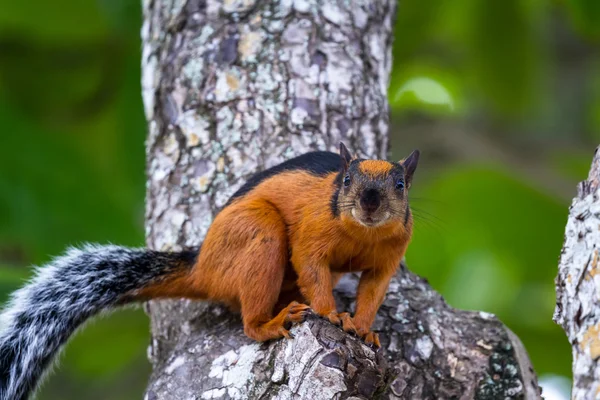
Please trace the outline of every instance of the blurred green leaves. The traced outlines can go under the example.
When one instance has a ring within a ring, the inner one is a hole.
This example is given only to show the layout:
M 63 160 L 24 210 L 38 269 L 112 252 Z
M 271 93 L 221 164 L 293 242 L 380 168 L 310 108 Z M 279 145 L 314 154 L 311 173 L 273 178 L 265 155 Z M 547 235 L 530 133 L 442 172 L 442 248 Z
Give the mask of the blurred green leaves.
M 472 85 L 480 90 L 482 100 L 488 103 L 503 116 L 514 116 L 531 111 L 531 103 L 536 74 L 542 67 L 540 50 L 540 35 L 536 34 L 534 18 L 530 18 L 526 5 L 528 0 L 480 1 L 471 0 L 466 9 L 464 35 L 470 62 L 466 67 L 466 74 L 472 78 Z
M 412 269 L 428 278 L 434 287 L 441 291 L 450 304 L 459 308 L 488 311 L 497 315 L 522 339 L 532 358 L 538 373 L 553 372 L 569 377 L 570 369 L 568 345 L 561 330 L 551 322 L 554 305 L 554 278 L 566 220 L 567 208 L 565 204 L 532 188 L 531 184 L 521 180 L 508 166 L 490 165 L 460 165 L 446 169 L 429 181 L 414 188 L 415 235 L 406 257 Z M 556 350 L 550 355 L 540 343 L 553 343 Z
M 585 37 L 594 40 L 600 39 L 600 3 L 596 0 L 565 0 L 567 10 L 575 28 Z
M 84 44 L 70 45 L 64 44 L 60 45 L 41 43 L 30 38 L 8 35 L 0 38 L 0 82 L 8 100 L 35 119 L 56 126 L 74 124 L 93 117 L 109 103 L 113 101 L 122 76 L 123 58 L 123 48 L 122 44 L 95 42 Z
M 125 372 L 131 367 L 140 367 L 139 360 L 145 355 L 139 351 L 147 345 L 148 339 L 144 333 L 148 331 L 148 319 L 142 312 L 130 310 L 122 310 L 115 314 L 108 320 L 96 319 L 86 326 L 85 335 L 78 335 L 70 342 L 66 353 L 69 363 L 64 366 L 66 372 L 80 379 L 88 379 L 93 380 L 101 377 L 105 377 L 114 379 Z M 144 369 L 150 372 L 150 366 L 146 365 Z
M 415 106 L 419 104 L 425 104 L 431 107 L 438 106 L 451 112 L 455 110 L 455 102 L 448 90 L 440 83 L 428 77 L 415 77 L 404 82 L 394 96 L 394 103 L 402 107 Z
M 77 0 L 56 0 L 52 1 L 38 0 L 29 0 L 26 7 L 20 2 L 9 0 L 0 0 L 0 34 L 5 35 L 12 32 L 17 32 L 47 43 L 86 43 L 104 38 L 109 33 L 106 15 L 100 12 L 99 3 L 95 1 Z
M 130 0 L 121 1 L 115 0 L 92 1 L 80 0 L 61 0 L 50 2 L 43 0 L 31 0 L 25 8 L 20 2 L 0 0 L 0 86 L 8 100 L 37 121 L 63 127 L 91 118 L 113 100 L 121 84 L 126 57 L 139 55 L 140 4 L 136 1 Z
M 399 7 L 399 18 L 395 30 L 394 64 L 404 67 L 393 70 L 390 97 L 392 106 L 397 110 L 412 109 L 419 103 L 424 113 L 439 111 L 437 104 L 416 95 L 420 102 L 398 101 L 395 96 L 404 81 L 406 65 L 434 65 L 438 68 L 436 74 L 427 74 L 423 76 L 443 87 L 448 84 L 434 75 L 454 76 L 452 92 L 470 93 L 465 108 L 475 109 L 488 104 L 490 110 L 502 117 L 520 117 L 530 109 L 537 76 L 543 67 L 542 37 L 536 13 L 544 12 L 542 7 L 532 8 L 530 2 L 523 0 L 489 1 L 471 0 L 458 0 L 447 2 L 437 0 L 425 2 L 406 0 Z M 459 107 L 448 111 L 459 112 Z
M 590 166 L 590 161 L 593 154 L 591 150 L 587 152 L 562 150 L 549 154 L 549 161 L 556 169 L 559 174 L 576 181 L 582 181 L 588 177 Z
M 457 116 L 461 114 L 463 100 L 459 90 L 460 85 L 457 78 L 446 71 L 441 71 L 434 66 L 424 64 L 408 64 L 398 73 L 390 89 L 390 96 L 389 100 L 392 107 L 397 110 L 410 111 L 423 111 L 434 115 Z

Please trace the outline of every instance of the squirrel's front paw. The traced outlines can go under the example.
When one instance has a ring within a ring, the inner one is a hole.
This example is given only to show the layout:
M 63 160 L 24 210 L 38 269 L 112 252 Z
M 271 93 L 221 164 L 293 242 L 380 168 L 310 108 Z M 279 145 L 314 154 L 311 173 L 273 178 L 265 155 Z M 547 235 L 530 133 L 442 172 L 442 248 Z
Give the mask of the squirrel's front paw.
M 365 335 L 363 337 L 363 341 L 368 345 L 378 350 L 381 346 L 378 334 L 374 332 L 370 331 Z
M 357 332 L 358 334 L 367 345 L 375 349 L 379 349 L 381 346 L 378 334 L 372 331 L 368 328 L 358 328 Z
M 354 323 L 350 314 L 346 312 L 340 313 L 333 311 L 321 316 L 327 319 L 333 324 L 337 326 L 341 326 L 344 331 L 349 333 L 353 333 L 358 335 L 357 329 L 354 324 Z
M 342 328 L 345 332 L 352 333 L 358 335 L 358 332 L 356 327 L 349 313 L 345 312 L 343 313 L 338 314 L 339 320 L 340 318 Z
M 319 314 L 319 315 L 328 320 L 333 324 L 339 326 L 341 325 L 341 320 L 337 312 L 338 311 L 330 311 L 332 312 L 320 313 Z

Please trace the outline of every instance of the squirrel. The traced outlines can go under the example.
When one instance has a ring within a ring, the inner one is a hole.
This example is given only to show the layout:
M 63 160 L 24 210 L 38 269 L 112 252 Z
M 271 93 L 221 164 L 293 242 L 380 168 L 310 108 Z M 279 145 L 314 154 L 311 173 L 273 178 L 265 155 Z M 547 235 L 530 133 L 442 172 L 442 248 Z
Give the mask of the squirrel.
M 15 292 L 0 318 L 0 400 L 25 400 L 36 388 L 55 357 L 69 338 L 84 322 L 97 313 L 130 303 L 163 298 L 185 298 L 221 302 L 241 312 L 245 335 L 259 342 L 291 336 L 289 329 L 312 312 L 360 336 L 366 343 L 376 347 L 380 346 L 378 335 L 370 329 L 383 300 L 390 280 L 398 268 L 411 239 L 413 222 L 407 195 L 420 155 L 418 149 L 399 162 L 355 158 L 341 142 L 339 154 L 322 151 L 309 152 L 254 175 L 231 197 L 212 223 L 199 251 L 166 252 L 113 246 L 86 245 L 80 249 L 73 248 L 39 269 L 30 282 Z M 341 275 L 349 272 L 361 272 L 354 316 L 346 312 L 338 313 L 332 291 Z

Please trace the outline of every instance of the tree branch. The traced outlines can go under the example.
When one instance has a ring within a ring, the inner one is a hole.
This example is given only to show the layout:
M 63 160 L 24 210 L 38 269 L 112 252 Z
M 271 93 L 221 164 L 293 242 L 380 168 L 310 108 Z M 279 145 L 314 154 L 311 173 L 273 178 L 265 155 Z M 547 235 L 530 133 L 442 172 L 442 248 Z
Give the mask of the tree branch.
M 308 321 L 292 329 L 295 339 L 258 344 L 245 337 L 238 317 L 218 306 L 207 303 L 200 305 L 184 302 L 169 302 L 168 312 L 177 312 L 177 323 L 184 328 L 175 336 L 160 337 L 169 346 L 168 357 L 154 360 L 155 369 L 148 392 L 148 399 L 226 398 L 279 399 L 295 398 L 308 399 L 360 398 L 400 398 L 431 399 L 448 398 L 473 399 L 540 398 L 537 381 L 520 340 L 490 313 L 454 310 L 421 278 L 413 274 L 404 267 L 392 281 L 384 304 L 379 311 L 376 322 L 383 348 L 376 353 L 356 338 L 318 317 L 310 317 Z M 341 280 L 336 292 L 339 309 L 351 309 L 358 277 L 351 275 Z M 169 332 L 155 318 L 152 331 Z M 182 303 L 184 312 L 179 312 Z
M 557 302 L 554 317 L 554 321 L 562 326 L 573 348 L 573 383 L 572 396 L 573 400 L 596 398 L 600 395 L 600 315 L 600 271 L 598 267 L 600 240 L 600 202 L 598 194 L 598 187 L 600 183 L 600 155 L 597 147 L 592 163 L 588 179 L 579 184 L 577 197 L 573 199 L 569 214 L 556 282 Z

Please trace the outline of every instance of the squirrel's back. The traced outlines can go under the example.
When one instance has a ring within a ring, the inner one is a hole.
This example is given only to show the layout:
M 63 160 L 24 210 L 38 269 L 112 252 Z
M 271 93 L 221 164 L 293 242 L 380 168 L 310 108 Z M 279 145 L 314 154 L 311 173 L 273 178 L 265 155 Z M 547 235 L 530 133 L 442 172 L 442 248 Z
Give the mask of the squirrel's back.
M 250 177 L 242 187 L 232 195 L 228 201 L 227 205 L 251 191 L 260 184 L 280 174 L 287 172 L 304 172 L 314 176 L 321 177 L 333 173 L 339 172 L 342 166 L 342 158 L 337 154 L 332 152 L 322 151 L 315 151 L 300 155 L 263 171 L 257 173 Z

